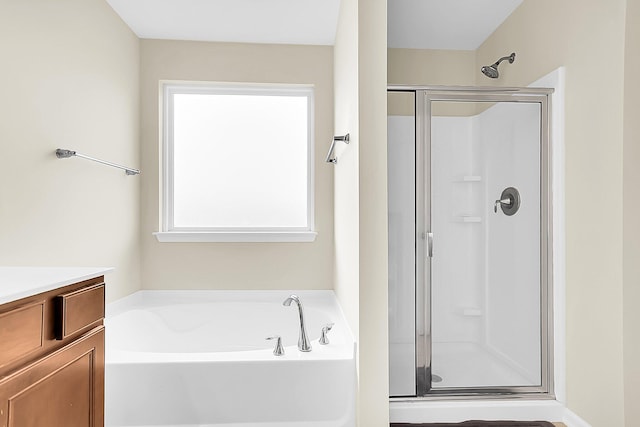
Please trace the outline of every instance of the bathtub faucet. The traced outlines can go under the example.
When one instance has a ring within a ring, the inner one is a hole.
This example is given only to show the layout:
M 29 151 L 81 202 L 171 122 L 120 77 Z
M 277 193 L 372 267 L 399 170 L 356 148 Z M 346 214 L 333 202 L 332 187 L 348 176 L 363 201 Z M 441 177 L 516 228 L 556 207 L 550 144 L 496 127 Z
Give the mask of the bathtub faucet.
M 298 308 L 300 324 L 300 330 L 298 344 L 298 349 L 303 352 L 308 352 L 312 349 L 307 336 L 304 320 L 304 316 L 303 307 L 301 302 L 298 296 L 291 294 L 283 303 L 284 306 L 290 306 L 292 301 L 296 303 Z

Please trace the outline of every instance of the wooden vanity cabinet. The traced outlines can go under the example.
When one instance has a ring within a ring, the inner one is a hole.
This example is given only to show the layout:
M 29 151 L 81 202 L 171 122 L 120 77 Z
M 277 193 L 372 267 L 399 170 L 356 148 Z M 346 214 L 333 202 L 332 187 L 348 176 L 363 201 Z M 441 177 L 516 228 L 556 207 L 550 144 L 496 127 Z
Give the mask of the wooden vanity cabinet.
M 0 427 L 104 427 L 104 277 L 98 277 L 41 294 L 0 305 Z

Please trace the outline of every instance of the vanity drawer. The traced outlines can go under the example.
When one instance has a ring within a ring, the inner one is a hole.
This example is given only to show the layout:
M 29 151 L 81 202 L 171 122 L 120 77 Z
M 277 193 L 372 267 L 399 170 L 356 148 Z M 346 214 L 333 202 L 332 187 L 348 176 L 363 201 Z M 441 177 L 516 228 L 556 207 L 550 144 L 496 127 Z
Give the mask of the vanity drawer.
M 44 335 L 44 322 L 45 300 L 15 307 L 8 311 L 4 312 L 0 312 L 0 341 L 3 350 L 0 353 L 0 368 L 23 357 L 43 347 Z
M 105 295 L 104 282 L 86 287 L 56 296 L 55 301 L 55 336 L 57 340 L 61 340 L 103 319 L 105 312 Z

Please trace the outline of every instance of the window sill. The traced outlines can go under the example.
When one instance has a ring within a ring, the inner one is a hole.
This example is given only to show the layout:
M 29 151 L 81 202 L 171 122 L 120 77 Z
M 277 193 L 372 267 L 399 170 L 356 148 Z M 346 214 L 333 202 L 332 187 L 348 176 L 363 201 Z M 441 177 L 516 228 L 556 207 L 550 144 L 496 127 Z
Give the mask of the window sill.
M 291 232 L 193 232 L 171 231 L 169 232 L 155 232 L 153 234 L 159 242 L 191 242 L 195 243 L 200 242 L 243 242 L 247 243 L 252 242 L 314 242 L 318 232 L 309 231 Z

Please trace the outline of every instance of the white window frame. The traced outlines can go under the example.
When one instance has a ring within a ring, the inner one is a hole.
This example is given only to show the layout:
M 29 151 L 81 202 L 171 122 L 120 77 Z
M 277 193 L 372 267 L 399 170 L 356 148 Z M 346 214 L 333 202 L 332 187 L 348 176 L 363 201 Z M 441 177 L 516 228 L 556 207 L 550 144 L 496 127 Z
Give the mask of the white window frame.
M 161 140 L 162 166 L 161 187 L 161 208 L 160 231 L 153 233 L 159 242 L 313 242 L 316 237 L 314 214 L 314 158 L 313 154 L 314 140 L 314 85 L 195 82 L 160 81 L 161 97 L 161 123 L 162 135 Z M 283 96 L 307 96 L 307 111 L 308 117 L 307 142 L 307 227 L 273 227 L 251 228 L 213 227 L 193 228 L 175 227 L 173 223 L 173 98 L 174 94 L 223 94 L 256 95 L 265 94 Z

